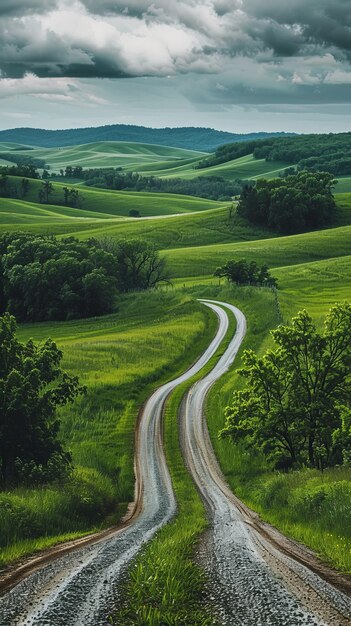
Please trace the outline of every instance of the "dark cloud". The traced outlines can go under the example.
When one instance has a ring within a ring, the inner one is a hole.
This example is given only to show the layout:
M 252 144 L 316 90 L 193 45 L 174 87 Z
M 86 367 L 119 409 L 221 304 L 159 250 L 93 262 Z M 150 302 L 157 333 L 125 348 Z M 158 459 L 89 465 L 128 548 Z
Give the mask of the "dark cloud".
M 16 79 L 29 72 L 39 77 L 103 78 L 155 77 L 181 76 L 188 99 L 200 92 L 203 102 L 243 103 L 308 102 L 347 102 L 351 97 L 351 4 L 350 0 L 179 0 L 47 0 L 0 0 L 0 70 L 3 76 Z M 49 12 L 57 6 L 59 11 Z
M 49 11 L 57 6 L 57 0 L 1 0 L 0 5 L 0 18 L 4 16 L 15 15 L 23 15 L 37 12 L 41 13 Z
M 98 2 L 95 0 L 82 0 L 82 4 L 93 14 L 102 15 L 121 14 L 141 17 L 153 4 L 153 2 L 148 0 L 99 0 Z M 158 6 L 160 3 L 154 3 Z M 165 6 L 165 2 L 163 5 L 162 8 Z
M 334 45 L 343 49 L 351 50 L 351 5 L 350 0 L 299 0 L 290 0 L 286 2 L 279 0 L 245 0 L 244 8 L 248 15 L 256 19 L 268 19 L 280 24 L 299 27 L 302 36 L 308 41 L 313 41 L 325 45 Z

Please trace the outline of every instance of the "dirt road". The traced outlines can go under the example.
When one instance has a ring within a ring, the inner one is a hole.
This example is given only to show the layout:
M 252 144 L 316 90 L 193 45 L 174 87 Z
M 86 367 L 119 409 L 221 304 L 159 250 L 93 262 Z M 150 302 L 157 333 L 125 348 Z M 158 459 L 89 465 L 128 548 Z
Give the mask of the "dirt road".
M 187 464 L 207 506 L 212 527 L 202 545 L 201 560 L 209 576 L 208 593 L 212 600 L 219 622 L 226 625 L 245 626 L 322 626 L 346 626 L 351 624 L 351 600 L 349 596 L 329 583 L 328 579 L 351 590 L 348 579 L 344 581 L 326 568 L 311 554 L 270 527 L 260 522 L 257 516 L 234 497 L 225 481 L 214 454 L 204 417 L 204 407 L 207 393 L 211 387 L 228 369 L 233 362 L 246 332 L 246 321 L 241 311 L 231 305 L 207 301 L 206 305 L 212 308 L 221 320 L 226 313 L 223 308 L 236 318 L 237 324 L 236 334 L 222 357 L 211 372 L 199 381 L 190 389 L 182 414 L 182 444 Z
M 234 315 L 237 321 L 236 333 L 223 355 L 209 374 L 193 385 L 188 394 L 181 416 L 183 450 L 190 470 L 206 503 L 211 521 L 211 529 L 204 538 L 200 557 L 209 576 L 208 593 L 220 623 L 230 626 L 351 626 L 351 602 L 347 592 L 351 590 L 349 582 L 326 568 L 306 550 L 283 537 L 275 530 L 261 522 L 256 515 L 235 498 L 226 484 L 214 455 L 203 416 L 206 395 L 211 387 L 227 370 L 233 362 L 246 332 L 246 320 L 239 310 L 229 304 L 204 301 L 217 315 L 219 323 L 215 338 L 196 364 L 181 376 L 156 390 L 141 412 L 136 445 L 136 473 L 137 479 L 136 500 L 131 517 L 124 526 L 62 548 L 53 550 L 0 578 L 0 626 L 104 626 L 118 596 L 121 580 L 134 556 L 176 512 L 176 504 L 162 445 L 162 414 L 165 403 L 172 390 L 201 370 L 222 343 L 228 330 L 230 316 Z
M 29 562 L 23 580 L 0 598 L 0 626 L 101 626 L 107 624 L 107 616 L 113 608 L 120 581 L 129 563 L 143 545 L 153 537 L 159 528 L 168 522 L 176 512 L 176 503 L 162 445 L 162 412 L 169 394 L 179 385 L 200 371 L 213 355 L 222 342 L 228 327 L 228 319 L 223 315 L 214 339 L 206 351 L 187 372 L 156 390 L 144 407 L 141 414 L 136 445 L 136 465 L 137 489 L 135 511 L 129 524 L 121 529 L 94 538 L 93 542 L 80 548 L 73 544 L 72 550 L 59 559 L 60 549 L 51 551 L 48 564 L 44 555 L 42 564 L 35 559 L 32 570 Z M 12 587 L 11 580 L 17 582 L 16 569 L 9 578 L 5 576 L 0 584 L 4 590 Z

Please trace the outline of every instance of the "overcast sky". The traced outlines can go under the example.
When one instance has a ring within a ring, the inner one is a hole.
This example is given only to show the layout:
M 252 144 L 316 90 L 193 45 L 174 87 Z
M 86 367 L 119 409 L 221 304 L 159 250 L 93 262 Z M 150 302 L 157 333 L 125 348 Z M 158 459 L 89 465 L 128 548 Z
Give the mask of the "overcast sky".
M 351 98 L 351 0 L 129 0 L 0 0 L 0 128 L 26 126 L 57 128 L 123 123 L 153 126 L 208 126 L 235 132 L 283 130 L 306 132 L 318 132 L 350 130 Z

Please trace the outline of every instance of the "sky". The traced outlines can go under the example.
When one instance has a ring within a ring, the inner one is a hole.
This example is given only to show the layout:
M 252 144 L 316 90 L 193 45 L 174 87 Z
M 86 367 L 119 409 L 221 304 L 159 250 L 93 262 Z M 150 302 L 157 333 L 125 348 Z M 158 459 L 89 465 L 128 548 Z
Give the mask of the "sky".
M 351 129 L 351 0 L 153 0 L 0 0 L 0 128 L 23 127 L 68 128 L 120 123 L 158 127 L 169 126 L 205 126 L 239 133 L 262 131 L 339 132 Z

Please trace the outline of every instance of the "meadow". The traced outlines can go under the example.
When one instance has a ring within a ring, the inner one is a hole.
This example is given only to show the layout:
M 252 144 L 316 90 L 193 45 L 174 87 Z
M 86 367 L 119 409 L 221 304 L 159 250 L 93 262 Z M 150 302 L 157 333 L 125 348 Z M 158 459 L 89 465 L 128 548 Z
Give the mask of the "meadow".
M 56 148 L 43 148 L 31 146 L 24 146 L 20 144 L 0 143 L 0 153 L 5 157 L 7 152 L 17 152 L 21 155 L 44 160 L 54 173 L 58 173 L 67 166 L 75 167 L 80 166 L 86 169 L 93 168 L 116 168 L 121 167 L 129 171 L 135 171 L 139 167 L 154 163 L 165 162 L 171 166 L 173 161 L 197 159 L 205 157 L 206 153 L 179 148 L 157 145 L 129 142 L 103 141 L 80 145 Z
M 59 484 L 35 488 L 22 488 L 0 493 L 0 545 L 1 549 L 0 566 L 26 554 L 113 523 L 123 514 L 134 495 L 134 430 L 139 407 L 155 386 L 187 368 L 199 353 L 208 317 L 206 309 L 185 294 L 154 292 L 127 296 L 120 301 L 118 313 L 101 318 L 64 323 L 36 324 L 22 326 L 19 331 L 19 339 L 40 341 L 50 336 L 64 352 L 63 367 L 71 373 L 78 374 L 82 383 L 87 386 L 88 393 L 74 404 L 61 410 L 61 438 L 72 454 L 74 469 L 73 477 L 65 487 Z
M 68 184 L 69 188 L 77 188 L 81 197 L 82 209 L 76 209 L 76 214 L 78 218 L 81 210 L 107 214 L 111 217 L 129 215 L 130 210 L 138 210 L 141 217 L 180 214 L 189 212 L 206 210 L 223 206 L 223 203 L 195 197 L 172 194 L 165 194 L 146 192 L 115 191 L 85 187 Z M 67 184 L 53 181 L 53 193 L 50 194 L 49 205 L 64 206 L 64 188 Z M 25 198 L 26 202 L 38 204 L 38 194 L 43 182 L 39 180 L 31 180 L 29 191 Z M 13 183 L 20 182 L 14 177 L 10 177 Z
M 266 264 L 271 268 L 310 262 L 325 259 L 349 255 L 351 251 L 351 226 L 348 226 L 290 236 L 237 243 L 232 243 L 164 250 L 163 253 L 171 268 L 173 277 L 178 278 L 212 275 L 216 268 L 222 265 L 229 259 L 239 259 L 254 260 L 262 264 Z

